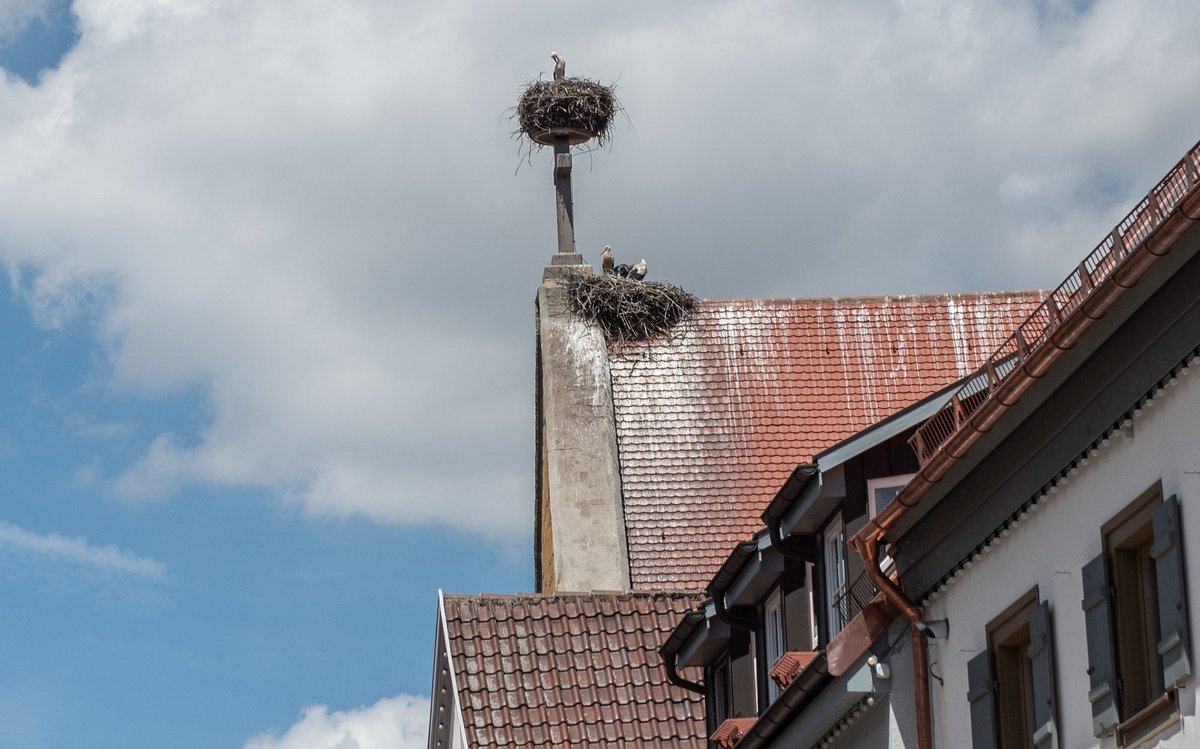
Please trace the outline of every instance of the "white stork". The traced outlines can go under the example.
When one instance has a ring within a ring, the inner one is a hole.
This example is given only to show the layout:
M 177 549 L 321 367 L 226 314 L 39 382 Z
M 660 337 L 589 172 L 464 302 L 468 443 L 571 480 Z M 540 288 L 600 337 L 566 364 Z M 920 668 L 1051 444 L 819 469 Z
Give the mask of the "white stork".
M 554 60 L 555 64 L 553 72 L 553 80 L 557 81 L 561 81 L 565 79 L 565 58 L 561 57 L 556 51 L 552 51 L 550 56 Z
M 648 269 L 648 264 L 644 258 L 637 263 L 633 265 L 628 274 L 629 278 L 640 281 L 644 279 Z

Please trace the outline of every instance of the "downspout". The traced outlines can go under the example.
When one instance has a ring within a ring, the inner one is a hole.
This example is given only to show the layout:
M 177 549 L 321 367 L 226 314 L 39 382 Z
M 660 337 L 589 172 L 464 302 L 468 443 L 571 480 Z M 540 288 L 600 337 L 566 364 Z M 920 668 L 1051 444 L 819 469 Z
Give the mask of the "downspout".
M 668 681 L 672 684 L 702 696 L 706 696 L 706 690 L 701 684 L 688 680 L 679 674 L 677 668 L 677 652 L 668 652 L 665 647 L 659 652 L 663 658 Z
M 669 682 L 674 685 L 703 696 L 706 695 L 705 685 L 685 679 L 678 671 L 678 660 L 679 652 L 698 627 L 706 618 L 702 611 L 690 611 L 662 645 L 658 651 L 663 661 L 665 671 Z
M 932 720 L 929 684 L 928 627 L 923 623 L 920 610 L 879 566 L 879 547 L 882 541 L 879 536 L 864 537 L 857 535 L 850 540 L 850 545 L 864 560 L 866 573 L 886 599 L 910 620 L 913 655 L 914 681 L 914 708 L 916 723 L 917 749 L 933 749 L 932 730 Z
M 818 556 L 818 546 L 813 535 L 804 535 L 783 537 L 781 527 L 782 519 L 768 516 L 767 524 L 771 545 L 785 557 L 816 564 Z
M 757 630 L 757 622 L 753 619 L 746 618 L 736 615 L 729 611 L 726 605 L 724 591 L 710 588 L 708 592 L 715 606 L 715 611 L 718 618 L 733 627 L 747 631 L 753 632 Z

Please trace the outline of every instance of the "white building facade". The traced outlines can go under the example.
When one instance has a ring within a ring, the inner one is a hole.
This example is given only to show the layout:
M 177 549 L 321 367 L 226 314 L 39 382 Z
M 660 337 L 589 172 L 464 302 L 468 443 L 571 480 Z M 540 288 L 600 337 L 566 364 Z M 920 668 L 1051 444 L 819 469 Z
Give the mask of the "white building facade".
M 1092 698 L 1099 703 L 1109 698 L 1091 685 L 1089 647 L 1098 647 L 1087 620 L 1084 567 L 1108 551 L 1110 572 L 1120 571 L 1111 556 L 1120 541 L 1113 536 L 1123 517 L 1134 519 L 1139 507 L 1163 506 L 1177 497 L 1181 538 L 1174 539 L 1184 564 L 1185 600 L 1192 612 L 1200 598 L 1200 371 L 1195 360 L 1130 417 L 1130 423 L 1089 452 L 1085 463 L 1069 469 L 1028 510 L 1025 518 L 1006 528 L 969 568 L 960 570 L 922 609 L 931 620 L 948 619 L 948 637 L 931 643 L 932 671 L 942 679 L 931 684 L 936 746 L 969 746 L 966 739 L 979 731 L 976 703 L 991 699 L 996 727 L 1004 720 L 1002 701 L 1012 696 L 1022 681 L 1002 683 L 1005 613 L 1019 615 L 1023 600 L 1047 607 L 1055 708 L 1053 746 L 1115 748 L 1120 745 L 1171 747 L 1200 746 L 1200 726 L 1196 722 L 1195 676 L 1186 676 L 1176 685 L 1152 679 L 1149 694 L 1130 700 L 1131 707 L 1146 701 L 1147 722 L 1120 736 L 1117 728 L 1135 717 L 1122 708 L 1120 689 L 1136 679 L 1116 671 L 1123 684 L 1112 686 L 1118 723 L 1097 737 Z M 993 694 L 983 694 L 970 677 L 969 663 L 991 651 Z M 1181 644 L 1200 642 L 1194 615 Z M 1163 655 L 1144 659 L 1151 670 L 1161 672 Z M 1155 633 L 1154 650 L 1171 645 Z M 1169 690 L 1171 704 L 1154 705 Z M 1147 610 L 1150 625 L 1156 623 L 1158 612 Z M 1167 591 L 1145 591 L 1157 600 Z M 1039 645 L 1028 641 L 1026 655 Z

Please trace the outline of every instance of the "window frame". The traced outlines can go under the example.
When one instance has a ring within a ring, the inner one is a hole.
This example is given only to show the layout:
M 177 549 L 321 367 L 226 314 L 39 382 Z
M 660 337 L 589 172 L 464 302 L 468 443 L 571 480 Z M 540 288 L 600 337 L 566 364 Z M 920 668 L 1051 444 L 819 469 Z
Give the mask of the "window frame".
M 1052 639 L 1053 618 L 1049 602 L 1041 599 L 1037 586 L 1012 603 L 985 626 L 986 647 L 967 662 L 969 702 L 972 749 L 1059 749 L 1056 664 Z
M 770 676 L 770 671 L 787 650 L 786 623 L 783 590 L 782 585 L 776 585 L 763 599 L 762 610 L 763 636 L 762 640 L 764 660 L 762 667 L 763 678 L 766 686 L 766 705 L 772 703 L 782 691 Z M 777 618 L 777 622 L 772 623 L 772 614 Z
M 994 683 L 993 706 L 996 715 L 997 745 L 1009 749 L 1033 749 L 1032 737 L 1034 729 L 1033 704 L 1033 674 L 1029 654 L 1032 646 L 1031 621 L 1040 598 L 1036 587 L 1016 601 L 986 626 L 987 644 L 991 660 Z
M 840 592 L 845 592 L 848 585 L 848 567 L 846 555 L 848 548 L 844 522 L 839 510 L 823 528 L 821 533 L 822 553 L 822 574 L 825 591 L 825 619 L 827 623 L 827 641 L 833 639 L 849 622 L 844 622 L 836 605 L 836 598 Z
M 1177 495 L 1166 497 L 1158 481 L 1100 527 L 1100 553 L 1085 564 L 1082 571 L 1088 656 L 1089 692 L 1095 737 L 1115 733 L 1118 748 L 1139 743 L 1179 722 L 1176 691 L 1191 675 L 1185 560 L 1182 545 L 1182 505 Z
M 1112 596 L 1113 647 L 1118 677 L 1117 704 L 1122 723 L 1141 712 L 1164 692 L 1156 647 L 1158 585 L 1154 582 L 1155 566 L 1151 556 L 1154 538 L 1153 527 L 1153 512 L 1162 501 L 1161 489 L 1156 486 L 1144 493 L 1102 526 L 1101 531 Z
M 711 711 L 712 724 L 709 733 L 719 727 L 723 721 L 732 716 L 733 711 L 732 688 L 732 659 L 730 653 L 726 652 L 710 667 L 709 679 L 711 684 L 709 698 L 712 706 Z
M 878 477 L 867 480 L 867 485 L 868 519 L 876 516 L 881 508 L 876 504 L 876 492 L 881 489 L 902 488 L 908 484 L 916 474 L 910 473 Z

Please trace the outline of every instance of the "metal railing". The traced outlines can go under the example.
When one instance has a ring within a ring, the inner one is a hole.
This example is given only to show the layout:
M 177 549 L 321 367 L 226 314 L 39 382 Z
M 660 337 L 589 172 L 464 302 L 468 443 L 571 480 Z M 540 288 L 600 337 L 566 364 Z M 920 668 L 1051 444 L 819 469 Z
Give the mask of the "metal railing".
M 1200 179 L 1200 143 L 1197 143 L 1177 164 L 1100 243 L 954 394 L 944 406 L 919 427 L 909 441 L 922 465 L 985 403 L 1011 373 L 1025 363 L 1031 355 L 1041 349 L 1063 322 L 1089 298 L 1095 289 L 1113 273 L 1170 214 L 1181 201 L 1197 190 Z
M 838 632 L 859 613 L 874 597 L 878 592 L 877 588 L 864 571 L 853 581 L 841 587 L 834 593 L 831 606 L 838 620 L 836 628 Z M 837 633 L 832 631 L 831 636 Z

